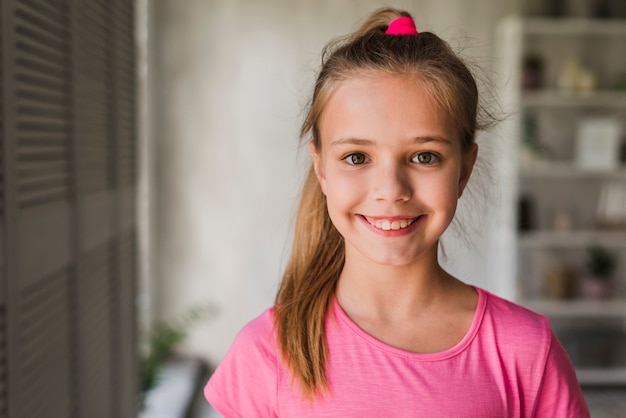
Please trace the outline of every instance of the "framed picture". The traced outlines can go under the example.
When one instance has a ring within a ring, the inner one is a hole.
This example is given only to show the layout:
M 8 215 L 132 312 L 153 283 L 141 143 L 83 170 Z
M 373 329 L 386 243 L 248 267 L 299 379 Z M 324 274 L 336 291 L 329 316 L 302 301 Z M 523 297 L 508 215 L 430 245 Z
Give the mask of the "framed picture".
M 617 169 L 619 165 L 619 150 L 622 133 L 622 126 L 619 119 L 612 117 L 589 117 L 581 120 L 578 124 L 576 133 L 575 154 L 575 164 L 582 169 L 597 170 L 610 170 Z

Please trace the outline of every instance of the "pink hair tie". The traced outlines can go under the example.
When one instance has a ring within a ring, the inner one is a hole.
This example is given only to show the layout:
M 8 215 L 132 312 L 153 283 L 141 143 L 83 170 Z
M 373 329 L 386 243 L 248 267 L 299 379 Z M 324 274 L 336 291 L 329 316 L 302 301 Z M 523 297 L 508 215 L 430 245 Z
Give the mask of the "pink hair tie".
M 390 23 L 385 33 L 389 35 L 416 35 L 419 33 L 416 28 L 414 20 L 409 17 L 404 16 L 397 18 Z

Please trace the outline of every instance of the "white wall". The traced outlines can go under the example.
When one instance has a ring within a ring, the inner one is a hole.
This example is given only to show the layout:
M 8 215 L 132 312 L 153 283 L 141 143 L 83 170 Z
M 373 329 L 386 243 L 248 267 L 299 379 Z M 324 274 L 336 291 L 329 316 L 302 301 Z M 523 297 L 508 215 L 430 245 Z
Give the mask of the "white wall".
M 215 363 L 220 360 L 240 327 L 271 304 L 289 251 L 289 235 L 299 186 L 308 157 L 298 144 L 298 129 L 323 45 L 332 37 L 347 33 L 371 10 L 389 3 L 372 0 L 267 0 L 263 1 L 227 0 L 153 0 L 150 4 L 150 65 L 148 134 L 154 151 L 154 217 L 152 281 L 155 291 L 151 306 L 160 318 L 170 318 L 183 312 L 187 307 L 210 300 L 220 307 L 218 318 L 195 328 L 183 349 Z M 455 38 L 470 36 L 473 48 L 465 51 L 489 68 L 493 31 L 497 20 L 517 7 L 517 0 L 396 1 L 393 5 L 413 12 L 420 30 L 432 30 L 456 44 Z M 484 261 L 485 238 L 478 236 L 473 243 L 478 252 L 458 251 L 454 242 L 447 247 L 451 270 L 471 282 L 490 287 Z

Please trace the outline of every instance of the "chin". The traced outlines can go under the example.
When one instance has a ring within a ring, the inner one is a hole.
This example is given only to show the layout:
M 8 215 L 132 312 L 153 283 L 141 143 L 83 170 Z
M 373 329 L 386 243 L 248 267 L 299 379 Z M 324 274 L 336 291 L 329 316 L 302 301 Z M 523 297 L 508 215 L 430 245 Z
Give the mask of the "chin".
M 403 252 L 386 253 L 383 251 L 373 254 L 368 254 L 364 252 L 361 252 L 361 256 L 369 260 L 376 265 L 398 268 L 407 267 L 419 263 L 423 263 L 425 259 L 428 259 L 429 250 L 417 250 L 410 252 L 407 251 Z

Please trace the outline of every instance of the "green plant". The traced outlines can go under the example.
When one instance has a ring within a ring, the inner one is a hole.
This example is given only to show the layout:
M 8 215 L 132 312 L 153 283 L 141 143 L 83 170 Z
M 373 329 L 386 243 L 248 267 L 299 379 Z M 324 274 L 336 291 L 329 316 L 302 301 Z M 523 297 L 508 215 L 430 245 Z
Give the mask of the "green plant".
M 604 247 L 597 245 L 595 245 L 588 248 L 587 261 L 587 271 L 594 276 L 602 278 L 610 278 L 612 275 L 617 263 L 615 255 Z
M 155 387 L 159 380 L 161 370 L 163 365 L 173 354 L 177 346 L 185 340 L 189 329 L 199 321 L 203 319 L 207 319 L 216 315 L 217 310 L 214 304 L 208 304 L 194 307 L 190 309 L 177 320 L 172 322 L 161 321 L 155 325 L 153 330 L 149 333 L 145 346 L 145 351 L 140 360 L 140 380 L 142 392 L 146 392 Z

